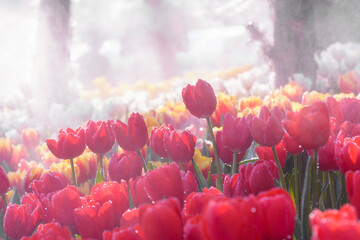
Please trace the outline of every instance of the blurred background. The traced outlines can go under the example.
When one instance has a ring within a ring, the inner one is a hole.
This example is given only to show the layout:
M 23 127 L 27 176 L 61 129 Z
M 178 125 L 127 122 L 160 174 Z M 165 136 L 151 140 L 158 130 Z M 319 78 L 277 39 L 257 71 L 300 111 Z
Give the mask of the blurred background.
M 88 119 L 107 119 L 115 117 L 108 113 L 136 111 L 145 111 L 158 106 L 169 100 L 178 100 L 181 87 L 200 78 L 211 82 L 216 91 L 225 91 L 239 98 L 251 95 L 263 96 L 292 80 L 299 82 L 308 90 L 337 91 L 337 80 L 340 75 L 350 71 L 360 72 L 360 23 L 359 18 L 360 0 L 212 0 L 101 0 L 0 0 L 0 106 L 0 132 L 29 125 L 36 126 L 44 123 L 50 128 L 72 126 Z

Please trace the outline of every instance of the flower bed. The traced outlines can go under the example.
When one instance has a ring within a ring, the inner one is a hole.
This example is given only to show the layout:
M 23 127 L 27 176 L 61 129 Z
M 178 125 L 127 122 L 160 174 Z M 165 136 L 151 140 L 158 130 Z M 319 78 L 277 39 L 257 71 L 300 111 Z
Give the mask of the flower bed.
M 211 85 L 206 81 L 198 80 L 195 85 L 188 85 L 182 89 L 182 102 L 166 103 L 164 107 L 141 114 L 132 112 L 125 121 L 90 121 L 76 129 L 60 129 L 57 139 L 47 139 L 45 144 L 40 144 L 39 133 L 34 129 L 23 129 L 22 142 L 16 145 L 11 138 L 0 138 L 0 199 L 1 218 L 3 222 L 0 237 L 15 239 L 166 239 L 329 239 L 360 238 L 360 226 L 357 219 L 360 213 L 360 193 L 357 186 L 360 182 L 360 101 L 351 94 L 330 95 L 313 92 L 309 93 L 293 81 L 266 98 L 252 97 L 243 98 L 236 104 L 236 97 L 222 93 L 216 96 Z M 351 83 L 354 76 L 350 75 L 340 81 L 346 86 L 348 78 Z

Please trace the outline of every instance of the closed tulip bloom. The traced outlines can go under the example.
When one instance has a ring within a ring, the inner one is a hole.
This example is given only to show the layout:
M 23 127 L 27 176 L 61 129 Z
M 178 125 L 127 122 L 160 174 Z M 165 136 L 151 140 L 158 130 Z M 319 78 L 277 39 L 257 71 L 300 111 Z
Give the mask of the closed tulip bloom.
M 134 240 L 144 240 L 144 237 L 139 233 L 138 229 L 137 229 L 133 227 L 128 227 L 130 228 L 115 228 L 111 230 L 113 231 L 104 231 L 102 239 L 105 240 L 114 240 L 118 239 Z
M 136 151 L 141 149 L 146 143 L 148 139 L 148 134 L 147 127 L 144 120 L 143 116 L 138 113 L 132 113 L 128 119 L 128 125 L 118 120 L 116 122 L 114 125 L 115 134 L 117 143 L 119 144 L 121 148 L 127 151 Z
M 196 216 L 201 214 L 203 210 L 211 199 L 221 199 L 225 198 L 225 197 L 222 192 L 217 189 L 213 187 L 209 188 L 211 189 L 204 188 L 202 192 L 194 192 L 189 195 L 186 199 L 185 204 L 183 211 L 184 215 L 187 217 L 191 217 Z
M 346 174 L 346 188 L 349 199 L 351 204 L 356 208 L 357 214 L 359 217 L 360 215 L 360 171 L 358 170 L 356 171 L 348 171 Z
M 340 171 L 345 174 L 348 171 L 353 170 L 351 171 L 360 170 L 360 136 L 355 137 L 353 138 L 349 138 L 347 137 L 343 139 L 338 136 L 335 147 L 336 160 L 337 166 L 338 166 Z
M 283 118 L 283 114 L 280 109 L 276 106 L 270 111 L 266 106 L 262 106 L 260 110 L 259 117 L 256 117 L 251 114 L 247 116 L 247 122 L 253 139 L 258 143 L 263 146 L 267 146 L 269 147 L 274 146 L 279 143 L 282 139 L 284 135 L 284 131 L 281 122 Z
M 101 204 L 98 202 L 89 200 L 89 202 L 84 202 L 81 207 L 74 209 L 74 218 L 76 223 L 76 227 L 78 230 L 81 237 L 85 239 L 88 238 L 97 239 L 101 239 L 104 231 L 107 230 L 112 230 L 118 223 L 118 222 L 115 216 L 118 214 L 115 210 L 112 202 L 109 200 Z
M 173 198 L 167 198 L 169 199 L 162 200 L 158 202 L 153 205 L 148 204 L 141 207 L 139 215 L 140 222 L 140 226 L 144 234 L 146 240 L 152 240 L 182 240 L 183 238 L 183 221 L 182 221 L 180 205 L 177 199 Z
M 3 225 L 5 233 L 10 237 L 15 240 L 17 240 L 24 236 L 29 236 L 33 233 L 39 221 L 35 221 L 36 219 L 34 215 L 32 215 L 31 206 L 28 204 L 23 205 L 11 204 L 11 202 L 8 206 L 4 216 L 4 225 Z
M 273 153 L 271 148 L 269 147 L 261 147 L 255 146 L 255 152 L 258 156 L 260 160 L 273 161 L 275 164 L 275 161 Z M 279 159 L 282 168 L 286 167 L 285 166 L 286 162 L 287 153 L 284 147 L 282 142 L 281 142 L 275 146 L 275 150 Z
M 9 138 L 0 138 L 0 163 L 4 161 L 4 162 L 9 163 L 12 157 L 13 147 L 13 141 Z
M 85 131 L 83 128 L 79 127 L 74 131 L 73 129 L 67 128 L 65 132 L 62 128 L 59 132 L 58 139 L 57 141 L 53 139 L 47 139 L 46 142 L 49 149 L 55 156 L 61 159 L 72 159 L 82 154 L 84 151 L 86 147 L 85 142 L 86 144 L 86 138 Z
M 52 196 L 51 201 L 51 206 L 54 219 L 61 224 L 64 225 L 71 227 L 75 224 L 74 215 L 74 209 L 81 206 L 80 196 L 78 190 L 73 186 L 68 186 L 63 189 L 58 191 Z
M 220 159 L 225 163 L 228 164 L 232 164 L 233 160 L 233 152 L 228 148 L 227 148 L 223 142 L 223 130 L 222 132 L 221 130 L 216 132 L 216 143 Z M 245 151 L 237 153 L 237 161 L 240 162 L 244 156 L 246 152 L 247 151 Z
M 35 234 L 34 234 L 30 237 L 25 237 L 21 239 L 23 240 L 30 240 L 49 239 L 68 240 L 73 239 L 70 232 L 69 228 L 65 226 L 61 226 L 59 223 L 55 222 L 49 222 L 51 223 L 44 224 L 40 224 L 37 229 Z
M 223 132 L 222 137 L 224 145 L 233 152 L 245 152 L 250 146 L 253 140 L 249 129 L 246 123 L 246 121 L 245 117 L 241 118 L 234 117 L 231 113 L 227 113 L 224 118 L 223 127 Z
M 293 201 L 289 193 L 285 190 L 281 188 L 276 188 L 266 192 L 261 193 L 257 197 L 258 202 L 260 206 L 258 210 L 265 214 L 259 218 L 259 223 L 265 239 L 273 239 L 275 240 L 290 239 L 293 235 L 295 227 L 296 209 Z
M 330 209 L 322 212 L 318 209 L 313 210 L 309 217 L 312 232 L 312 236 L 311 240 L 341 240 L 356 239 L 360 239 L 360 225 L 357 218 L 355 209 L 351 205 L 345 204 L 339 210 L 335 209 Z
M 360 91 L 360 78 L 359 74 L 355 71 L 351 71 L 349 72 L 348 72 L 339 76 L 338 81 L 339 86 L 341 90 L 341 92 L 346 93 L 354 93 L 355 95 L 359 93 Z
M 9 178 L 8 178 L 7 174 L 4 169 L 0 166 L 0 195 L 1 195 L 5 194 L 8 190 L 10 186 Z
M 112 149 L 113 146 L 115 141 L 115 135 L 113 131 L 112 124 L 110 121 L 105 122 L 101 121 L 95 122 L 90 120 L 87 124 L 86 131 L 86 143 L 90 150 L 95 153 L 100 154 L 104 154 Z
M 181 131 L 179 134 L 178 132 L 174 130 L 164 136 L 164 138 L 166 150 L 170 158 L 174 161 L 180 163 L 186 163 L 192 159 L 195 151 L 196 137 L 189 132 L 187 131 Z
M 66 179 L 61 173 L 55 172 L 50 172 L 43 174 L 40 179 L 37 179 L 33 180 L 31 184 L 30 183 L 31 189 L 38 197 L 42 194 L 47 195 L 56 191 L 60 190 L 64 188 L 68 185 L 68 183 Z
M 24 129 L 22 132 L 22 140 L 25 147 L 30 150 L 34 150 L 39 144 L 39 133 L 36 129 L 32 129 L 28 128 L 29 129 Z
M 167 134 L 171 134 L 169 133 L 175 129 L 169 124 L 168 126 L 164 126 L 159 128 L 153 128 L 150 134 L 150 145 L 152 149 L 155 153 L 161 157 L 165 158 L 168 157 L 168 154 L 165 147 L 164 136 Z
M 291 137 L 286 133 L 285 134 L 282 142 L 284 147 L 285 147 L 286 152 L 290 152 L 289 153 L 294 155 L 299 154 L 304 150 L 302 146 L 298 143 Z
M 142 171 L 142 162 L 138 154 L 137 153 L 129 152 L 124 152 L 119 156 L 118 154 L 114 153 L 110 160 L 108 167 L 108 169 L 109 175 L 111 179 L 120 183 L 122 179 L 123 180 L 127 181 L 131 178 L 135 178 L 141 175 Z
M 303 107 L 299 112 L 288 112 L 285 120 L 283 121 L 284 127 L 290 136 L 303 147 L 308 150 L 309 149 L 315 149 L 325 145 L 328 140 L 330 132 L 329 116 L 327 108 L 324 102 L 317 102 L 312 105 L 307 107 Z
M 146 203 L 151 203 L 151 200 L 148 195 L 145 191 L 145 189 L 144 184 L 145 186 L 144 177 L 142 176 L 140 176 L 135 179 L 132 179 L 132 177 L 129 181 L 129 190 L 135 207 L 139 207 L 141 204 Z
M 210 84 L 203 80 L 199 79 L 194 86 L 189 84 L 182 90 L 182 95 L 183 101 L 186 107 L 190 112 L 193 115 L 199 118 L 209 118 L 214 112 L 216 108 L 217 104 L 217 100 L 213 89 Z

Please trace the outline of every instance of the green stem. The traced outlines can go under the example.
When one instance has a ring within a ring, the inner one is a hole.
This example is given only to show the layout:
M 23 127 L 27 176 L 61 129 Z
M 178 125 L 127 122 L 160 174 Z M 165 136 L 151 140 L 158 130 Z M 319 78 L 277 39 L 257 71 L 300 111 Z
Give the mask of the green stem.
M 101 175 L 104 182 L 105 180 L 104 172 L 103 163 L 103 155 L 102 154 L 98 154 L 100 167 L 101 171 Z
M 222 180 L 222 174 L 220 166 L 220 164 L 217 147 L 214 134 L 213 131 L 213 129 L 210 118 L 208 118 L 210 117 L 206 118 L 208 126 L 209 131 L 213 145 L 215 161 L 215 165 L 218 176 L 217 183 L 217 188 L 221 191 L 223 191 Z
M 231 175 L 235 175 L 233 174 L 237 173 L 238 169 L 237 162 L 237 153 L 235 152 L 233 153 L 233 157 L 232 170 Z
M 250 163 L 255 162 L 259 160 L 259 158 L 249 158 L 251 159 L 247 159 L 240 162 L 237 164 L 240 165 Z
M 77 187 L 77 181 L 75 171 L 73 159 L 71 158 L 70 160 L 72 172 L 73 185 L 76 187 Z
M 336 197 L 335 193 L 334 180 L 332 174 L 332 172 L 330 171 L 328 172 L 328 176 L 330 187 L 330 192 L 331 202 L 331 206 L 334 210 L 336 207 Z
M 318 157 L 318 150 L 316 149 L 314 149 L 314 180 L 315 180 L 313 184 L 314 189 L 312 197 L 312 203 L 313 209 L 316 208 L 318 208 L 319 192 L 319 188 L 320 188 L 319 184 L 320 180 L 318 177 L 318 161 L 317 163 Z
M 139 155 L 142 161 L 143 166 L 145 174 L 148 170 L 147 169 L 147 167 L 145 161 L 145 160 L 142 155 L 140 151 L 141 150 L 137 150 L 137 152 Z
M 346 203 L 348 203 L 348 200 L 346 190 L 345 177 L 343 173 L 339 172 L 340 178 L 342 189 L 341 197 L 340 206 Z
M 2 196 L 5 207 L 6 210 L 8 204 L 6 196 L 6 194 L 3 194 Z
M 309 158 L 307 162 L 305 173 L 305 178 L 303 186 L 302 196 L 301 199 L 301 212 L 302 238 L 303 240 L 305 239 L 309 239 L 304 235 L 306 234 L 307 236 L 307 231 L 308 227 L 307 220 L 308 215 L 307 214 L 307 209 L 308 209 L 307 205 L 308 196 L 307 198 L 309 186 L 309 176 L 311 159 Z
M 299 200 L 299 168 L 298 157 L 297 155 L 293 155 L 294 163 L 294 167 L 295 189 L 295 202 L 297 210 L 298 213 L 300 211 Z
M 278 157 L 274 146 L 270 147 L 272 148 L 273 156 L 274 154 L 275 161 L 278 167 L 279 173 L 279 178 L 282 188 L 285 188 L 283 189 L 287 190 L 286 182 L 285 181 L 282 168 Z

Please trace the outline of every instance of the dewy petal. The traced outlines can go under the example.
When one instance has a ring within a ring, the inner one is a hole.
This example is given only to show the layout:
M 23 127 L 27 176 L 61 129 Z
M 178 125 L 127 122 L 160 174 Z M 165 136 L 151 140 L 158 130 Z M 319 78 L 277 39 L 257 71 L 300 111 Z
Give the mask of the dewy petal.
M 49 149 L 57 158 L 63 159 L 63 156 L 61 152 L 59 152 L 58 147 L 58 142 L 57 144 L 56 140 L 52 139 L 47 139 L 46 142 Z

